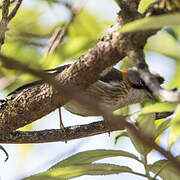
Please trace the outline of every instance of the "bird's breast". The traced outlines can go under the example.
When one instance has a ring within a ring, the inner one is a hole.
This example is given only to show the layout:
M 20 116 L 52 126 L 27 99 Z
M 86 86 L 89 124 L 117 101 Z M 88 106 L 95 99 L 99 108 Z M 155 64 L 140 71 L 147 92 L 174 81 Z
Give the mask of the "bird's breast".
M 118 85 L 113 84 L 113 85 L 108 83 L 108 84 L 99 81 L 89 87 L 86 91 L 86 93 L 90 98 L 93 102 L 97 102 L 99 107 L 100 106 L 105 106 L 109 110 L 113 112 L 114 111 L 120 108 L 133 104 L 140 102 L 148 98 L 146 91 L 143 89 L 138 89 L 132 88 L 126 83 Z M 87 104 L 81 104 L 81 103 L 77 101 L 72 99 L 68 103 L 64 105 L 64 108 L 73 113 L 73 114 L 77 114 L 83 116 L 98 116 L 102 114 L 96 110 L 98 109 L 94 108 L 90 108 Z

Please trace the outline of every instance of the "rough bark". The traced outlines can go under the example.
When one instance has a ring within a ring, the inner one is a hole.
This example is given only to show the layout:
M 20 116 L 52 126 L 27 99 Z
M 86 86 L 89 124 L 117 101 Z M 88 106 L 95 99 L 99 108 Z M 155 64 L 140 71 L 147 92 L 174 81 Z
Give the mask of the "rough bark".
M 44 83 L 35 87 L 31 89 L 27 89 L 21 93 L 18 97 L 12 100 L 8 100 L 7 104 L 0 109 L 0 129 L 3 133 L 12 131 L 41 118 L 42 117 L 53 111 L 57 108 L 65 104 L 72 96 L 72 92 L 70 92 L 71 87 L 75 87 L 86 88 L 93 83 L 98 80 L 101 72 L 110 66 L 114 65 L 121 60 L 126 56 L 129 56 L 132 51 L 139 49 L 143 49 L 147 39 L 157 31 L 136 32 L 134 33 L 122 34 L 115 30 L 121 25 L 134 20 L 137 19 L 148 16 L 149 14 L 154 15 L 147 10 L 147 14 L 142 15 L 135 11 L 134 6 L 131 6 L 134 8 L 130 9 L 124 8 L 125 10 L 122 9 L 118 15 L 117 21 L 113 27 L 109 29 L 108 33 L 104 37 L 100 39 L 96 46 L 89 50 L 86 54 L 82 56 L 73 64 L 62 72 L 57 75 L 53 80 L 54 84 L 56 83 L 56 88 L 52 88 L 49 84 Z M 159 6 L 159 12 L 156 5 L 156 14 L 161 14 L 166 12 Z M 0 58 L 5 61 L 7 59 Z M 65 87 L 66 91 L 61 87 Z M 153 9 L 152 7 L 149 9 Z

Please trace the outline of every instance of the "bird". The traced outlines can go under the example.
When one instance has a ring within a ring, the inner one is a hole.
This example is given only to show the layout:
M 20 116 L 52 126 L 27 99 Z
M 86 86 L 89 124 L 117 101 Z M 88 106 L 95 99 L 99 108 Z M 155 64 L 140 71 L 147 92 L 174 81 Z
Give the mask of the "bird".
M 147 99 L 151 99 L 156 100 L 152 92 L 141 78 L 136 68 L 132 68 L 124 70 L 119 70 L 113 67 L 106 71 L 101 74 L 99 79 L 85 90 L 85 94 L 87 94 L 92 100 L 100 105 L 105 106 L 110 111 L 114 111 L 123 107 L 133 104 L 139 103 Z M 103 114 L 94 109 L 89 107 L 89 105 L 82 104 L 75 99 L 71 99 L 63 106 L 65 109 L 74 114 L 84 116 L 99 116 Z M 39 84 L 44 83 L 42 79 L 31 83 L 26 84 L 16 89 L 7 96 L 15 97 L 19 94 L 24 90 L 31 88 Z M 55 75 L 62 72 L 64 69 L 69 68 L 72 64 L 66 64 L 53 69 L 45 70 L 48 73 Z M 164 81 L 164 78 L 159 75 L 154 73 L 153 74 L 161 85 Z M 60 117 L 60 124 L 63 124 Z M 62 128 L 65 126 L 61 125 L 59 126 Z M 60 115 L 61 118 L 61 112 Z

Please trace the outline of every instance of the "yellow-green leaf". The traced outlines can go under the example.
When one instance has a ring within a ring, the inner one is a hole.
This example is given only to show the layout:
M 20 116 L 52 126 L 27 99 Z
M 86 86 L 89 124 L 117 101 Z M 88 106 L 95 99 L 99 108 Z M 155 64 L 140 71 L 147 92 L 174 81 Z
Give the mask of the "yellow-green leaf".
M 175 75 L 172 81 L 168 87 L 169 88 L 180 87 L 180 59 L 176 60 L 176 68 L 175 72 L 176 70 Z
M 180 136 L 180 105 L 178 105 L 175 112 L 175 116 L 176 117 L 172 118 L 171 124 L 172 128 L 169 135 L 169 148 L 172 148 L 170 147 L 174 144 L 173 143 L 177 141 Z
M 157 112 L 170 112 L 175 110 L 178 103 L 170 102 L 162 102 L 154 104 L 153 104 L 147 107 L 144 108 L 139 112 L 143 114 Z
M 74 155 L 64 160 L 57 164 L 53 167 L 52 168 L 62 167 L 65 166 L 74 165 L 74 164 L 78 165 L 91 163 L 98 160 L 111 157 L 122 156 L 132 158 L 136 160 L 138 160 L 138 157 L 128 152 L 120 150 L 108 150 L 101 149 L 97 150 L 93 150 L 81 152 Z
M 154 2 L 156 1 L 154 0 L 141 0 L 139 5 L 138 10 L 140 13 L 144 13 L 147 8 Z
M 154 136 L 155 132 L 155 122 L 154 124 L 155 118 L 155 113 L 151 113 L 149 114 L 143 114 L 139 116 L 137 122 L 138 120 L 138 124 L 139 130 L 140 131 L 147 134 L 148 135 L 152 137 Z M 152 147 L 151 146 L 147 146 L 145 145 L 137 138 L 132 134 L 130 129 L 127 128 L 128 134 L 137 151 L 141 154 L 143 154 L 145 157 L 152 149 Z
M 151 171 L 155 174 L 159 172 L 158 176 L 159 175 L 163 180 L 179 180 L 180 175 L 180 171 L 178 171 L 170 164 L 168 160 L 158 160 L 160 161 L 156 161 L 153 165 L 149 165 L 149 167 L 150 171 Z M 176 158 L 180 160 L 180 156 L 178 157 Z
M 124 33 L 136 31 L 142 30 L 157 29 L 162 28 L 166 26 L 171 26 L 180 25 L 180 20 L 179 22 L 180 17 L 180 13 L 174 13 L 176 14 L 172 14 L 164 15 L 154 16 L 138 20 L 125 24 L 124 26 L 120 28 L 119 32 Z
M 164 121 L 156 128 L 155 137 L 156 138 L 160 136 L 166 129 L 170 127 L 170 125 L 171 119 L 167 119 L 169 120 Z
M 129 167 L 123 166 L 114 165 L 110 164 L 84 164 L 80 165 L 73 165 L 59 168 L 47 171 L 48 172 L 38 174 L 34 176 L 25 179 L 37 180 L 41 179 L 46 180 L 69 179 L 80 176 L 85 175 L 103 175 L 114 174 L 118 174 L 124 172 L 130 172 L 131 174 L 132 170 Z
M 171 58 L 176 59 L 180 59 L 180 46 L 176 40 L 169 34 L 165 31 L 162 31 L 149 38 L 145 47 L 145 50 L 154 51 L 158 53 L 164 54 L 165 55 Z

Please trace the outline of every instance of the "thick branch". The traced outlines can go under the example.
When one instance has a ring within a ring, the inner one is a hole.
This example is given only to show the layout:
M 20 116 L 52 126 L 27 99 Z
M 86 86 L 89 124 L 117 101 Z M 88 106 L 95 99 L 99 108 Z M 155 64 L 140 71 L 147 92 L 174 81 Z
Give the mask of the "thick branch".
M 63 71 L 63 72 L 52 78 L 52 81 L 49 79 L 48 83 L 53 84 L 54 88 L 48 84 L 44 83 L 38 85 L 31 89 L 26 89 L 13 100 L 8 100 L 7 104 L 0 109 L 0 130 L 6 132 L 15 130 L 40 118 L 55 110 L 57 108 L 65 104 L 71 97 L 72 92 L 70 87 L 86 88 L 93 83 L 99 79 L 101 73 L 109 67 L 115 64 L 120 60 L 131 52 L 135 49 L 142 49 L 144 46 L 148 37 L 155 33 L 156 31 L 141 32 L 131 33 L 126 35 L 111 31 L 100 40 L 95 47 L 89 50 L 86 54 L 81 57 L 73 64 L 68 68 Z M 138 12 L 134 11 L 127 14 L 122 10 L 118 17 L 117 24 L 123 24 L 133 20 L 138 19 L 142 17 Z M 68 88 L 68 95 L 64 90 L 63 92 L 62 86 Z M 37 75 L 34 71 L 26 71 L 32 74 Z M 5 57 L 1 57 L 5 63 L 7 59 Z M 18 70 L 24 71 L 28 70 L 25 67 L 25 70 L 20 69 Z M 57 92 L 57 87 L 59 88 Z
M 78 87 L 85 88 L 96 81 L 99 77 L 101 72 L 105 69 L 117 63 L 121 59 L 125 56 L 124 51 L 125 46 L 126 48 L 126 40 L 121 41 L 122 37 L 119 33 L 116 33 L 112 35 L 106 35 L 95 47 L 90 50 L 83 56 L 77 61 L 68 68 L 54 78 L 55 82 L 66 87 Z M 18 97 L 13 100 L 8 100 L 7 104 L 0 111 L 0 130 L 7 131 L 11 131 L 21 127 L 34 121 L 40 118 L 53 111 L 58 107 L 66 103 L 70 97 L 66 96 L 62 93 L 62 94 L 57 93 L 54 88 L 47 84 L 44 83 L 38 86 L 37 86 L 32 89 L 27 89 L 21 93 Z M 5 63 L 8 58 L 1 56 L 1 61 L 2 59 Z M 27 71 L 34 74 L 34 71 Z M 26 71 L 27 67 L 23 70 Z M 10 68 L 14 68 L 13 66 Z

